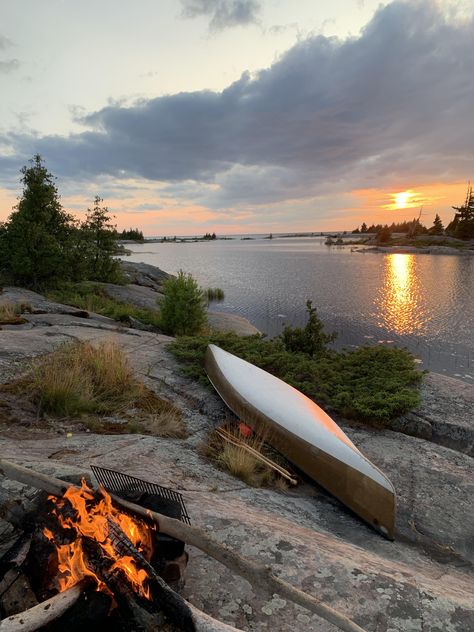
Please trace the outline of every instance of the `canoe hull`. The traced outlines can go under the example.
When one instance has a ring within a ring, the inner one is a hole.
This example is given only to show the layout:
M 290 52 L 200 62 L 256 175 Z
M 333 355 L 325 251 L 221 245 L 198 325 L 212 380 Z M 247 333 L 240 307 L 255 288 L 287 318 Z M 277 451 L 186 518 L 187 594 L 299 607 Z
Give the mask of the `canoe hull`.
M 208 348 L 205 358 L 205 368 L 211 383 L 229 408 L 249 425 L 271 445 L 306 474 L 332 494 L 380 533 L 389 539 L 394 539 L 396 503 L 395 494 L 368 476 L 312 444 L 297 436 L 274 421 L 241 395 L 223 373 L 211 349 Z

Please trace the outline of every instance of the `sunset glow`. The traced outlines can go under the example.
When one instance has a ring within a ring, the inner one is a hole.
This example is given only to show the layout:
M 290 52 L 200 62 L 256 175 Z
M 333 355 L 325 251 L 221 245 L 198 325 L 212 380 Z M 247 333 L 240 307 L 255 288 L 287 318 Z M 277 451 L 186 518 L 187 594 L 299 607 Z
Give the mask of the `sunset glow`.
M 363 222 L 389 224 L 419 217 L 430 225 L 437 212 L 445 226 L 453 219 L 453 207 L 464 201 L 466 184 L 473 176 L 469 142 L 465 142 L 463 130 L 470 129 L 473 98 L 472 69 L 456 60 L 471 59 L 473 28 L 470 13 L 445 11 L 445 6 L 462 4 L 454 1 L 413 3 L 405 0 L 341 0 L 330 5 L 308 1 L 265 3 L 260 0 L 184 0 L 147 4 L 147 11 L 138 11 L 133 3 L 119 1 L 120 11 L 107 12 L 107 3 L 86 2 L 101 18 L 92 21 L 87 11 L 77 9 L 71 19 L 70 3 L 42 3 L 26 0 L 5 5 L 0 36 L 0 74 L 2 81 L 0 152 L 0 222 L 7 219 L 21 192 L 21 169 L 37 152 L 56 179 L 64 208 L 81 220 L 97 193 L 113 214 L 119 230 L 138 226 L 146 236 L 299 232 L 350 230 Z M 29 24 L 44 23 L 47 30 L 24 28 L 23 15 L 29 15 Z M 137 23 L 141 42 L 138 48 L 128 25 Z M 449 95 L 450 108 L 435 107 L 440 95 Z M 103 24 L 109 25 L 111 41 L 102 45 Z M 90 76 L 70 71 L 81 65 L 90 69 Z M 440 41 L 447 42 L 438 57 L 431 54 Z M 61 49 L 61 64 L 56 64 L 58 45 Z M 386 50 L 387 32 L 394 45 Z
M 395 203 L 397 207 L 401 209 L 406 208 L 410 199 L 414 195 L 409 191 L 404 191 L 395 194 Z

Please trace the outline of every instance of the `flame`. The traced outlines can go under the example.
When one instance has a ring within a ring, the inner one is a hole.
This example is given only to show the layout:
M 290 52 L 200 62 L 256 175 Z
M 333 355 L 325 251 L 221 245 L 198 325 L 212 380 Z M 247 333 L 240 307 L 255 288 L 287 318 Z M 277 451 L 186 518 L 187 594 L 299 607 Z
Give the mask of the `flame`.
M 133 557 L 129 555 L 121 555 L 116 551 L 109 534 L 109 525 L 112 521 L 119 527 L 134 546 L 148 561 L 152 556 L 152 541 L 150 527 L 117 510 L 113 505 L 109 494 L 101 487 L 102 499 L 98 500 L 92 491 L 83 480 L 80 488 L 70 487 L 61 499 L 49 498 L 55 505 L 53 512 L 63 529 L 71 530 L 76 536 L 71 544 L 57 544 L 58 569 L 60 573 L 57 583 L 60 593 L 74 585 L 86 577 L 92 577 L 96 582 L 99 590 L 107 591 L 107 587 L 88 566 L 83 547 L 84 539 L 91 539 L 99 545 L 104 555 L 112 562 L 110 570 L 119 570 L 123 572 L 136 592 L 147 599 L 151 599 L 151 594 L 146 582 L 148 576 L 146 570 L 138 568 Z M 54 535 L 50 529 L 46 528 L 42 531 L 47 539 L 54 542 Z

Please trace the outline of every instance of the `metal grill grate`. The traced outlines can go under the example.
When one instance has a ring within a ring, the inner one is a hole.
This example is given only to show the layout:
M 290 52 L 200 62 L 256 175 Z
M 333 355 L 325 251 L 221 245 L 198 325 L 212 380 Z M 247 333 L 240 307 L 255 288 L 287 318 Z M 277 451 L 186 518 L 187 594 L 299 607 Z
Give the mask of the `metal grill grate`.
M 106 490 L 118 494 L 129 492 L 147 493 L 154 494 L 162 498 L 179 503 L 181 514 L 180 520 L 188 524 L 191 523 L 184 501 L 183 497 L 180 493 L 165 487 L 125 474 L 93 465 L 91 465 L 91 469 L 98 482 L 103 485 Z

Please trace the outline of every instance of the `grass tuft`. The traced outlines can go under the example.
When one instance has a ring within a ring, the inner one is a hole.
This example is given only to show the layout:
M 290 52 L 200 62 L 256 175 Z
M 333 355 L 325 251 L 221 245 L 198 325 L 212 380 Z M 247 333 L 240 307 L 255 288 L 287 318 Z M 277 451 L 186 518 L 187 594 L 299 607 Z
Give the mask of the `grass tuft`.
M 0 304 L 0 325 L 7 325 L 22 324 L 27 321 L 20 316 L 26 311 L 30 311 L 31 307 L 25 303 L 15 303 L 8 301 L 7 302 Z
M 205 296 L 208 302 L 215 301 L 220 301 L 224 300 L 225 296 L 223 290 L 219 288 L 208 288 L 205 292 Z
M 36 395 L 42 411 L 60 416 L 68 416 L 91 412 L 100 413 L 108 413 L 130 404 L 137 400 L 143 391 L 143 386 L 136 380 L 125 356 L 113 342 L 102 343 L 96 347 L 86 342 L 66 345 L 35 363 L 29 378 L 25 378 L 27 384 Z
M 86 416 L 85 425 L 94 432 L 111 433 L 137 432 L 161 436 L 182 438 L 186 436 L 186 429 L 180 410 L 160 397 L 137 380 L 126 356 L 114 342 L 105 342 L 95 346 L 87 342 L 67 344 L 49 355 L 42 358 L 35 363 L 30 374 L 17 381 L 16 390 L 28 395 L 38 404 L 41 412 L 62 417 Z M 114 425 L 101 420 L 97 415 L 112 415 L 119 415 L 125 422 Z
M 210 436 L 208 441 L 202 448 L 202 452 L 220 468 L 228 472 L 233 476 L 254 487 L 274 487 L 280 490 L 287 489 L 284 479 L 275 471 L 263 463 L 244 448 L 227 442 L 215 431 Z M 244 439 L 236 427 L 227 427 L 228 431 L 237 439 L 244 442 L 258 452 L 278 462 L 283 466 L 287 466 L 287 462 L 266 443 L 264 438 L 254 434 L 250 437 Z

